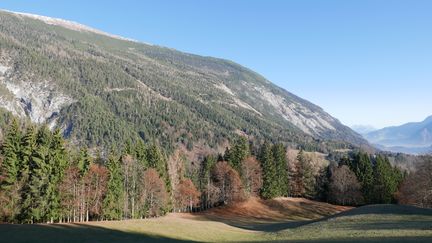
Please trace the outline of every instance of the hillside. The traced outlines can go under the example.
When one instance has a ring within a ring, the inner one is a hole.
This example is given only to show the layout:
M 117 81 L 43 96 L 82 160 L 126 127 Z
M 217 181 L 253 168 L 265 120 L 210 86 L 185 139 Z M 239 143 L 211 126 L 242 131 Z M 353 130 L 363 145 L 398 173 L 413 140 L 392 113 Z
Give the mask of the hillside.
M 166 149 L 182 146 L 189 150 L 225 148 L 227 142 L 236 134 L 247 134 L 251 140 L 267 139 L 323 150 L 367 143 L 364 139 L 317 106 L 275 85 L 253 71 L 227 60 L 184 53 L 171 49 L 138 42 L 111 35 L 73 22 L 41 16 L 0 11 L 0 105 L 3 114 L 9 112 L 34 123 L 46 124 L 51 128 L 60 128 L 65 136 L 76 143 L 105 147 L 122 144 L 128 140 L 142 139 L 146 141 L 158 140 Z
M 219 209 L 206 212 L 195 214 L 170 214 L 164 217 L 140 220 L 94 222 L 78 224 L 58 224 L 14 225 L 0 224 L 0 232 L 2 239 L 6 239 L 10 242 L 111 242 L 188 242 L 194 241 L 203 242 L 261 242 L 265 241 L 286 242 L 430 242 L 432 238 L 432 211 L 409 206 L 391 205 L 374 205 L 351 209 L 338 207 L 324 203 L 315 202 L 303 199 L 280 198 L 269 202 L 253 200 L 233 208 Z M 280 206 L 274 203 L 283 203 L 287 217 L 274 220 L 257 221 L 255 216 L 270 215 L 281 210 Z M 245 214 L 243 210 L 237 213 L 234 209 L 258 209 L 266 211 L 256 211 Z M 311 206 L 323 211 L 316 215 L 309 214 Z M 241 225 L 236 218 L 240 212 L 243 215 Z M 291 214 L 295 216 L 303 215 L 295 221 L 290 217 Z M 300 212 L 308 213 L 308 217 Z M 345 211 L 337 214 L 341 210 Z
M 419 154 L 423 153 L 432 152 L 432 115 L 421 122 L 413 122 L 401 125 L 401 126 L 388 127 L 375 131 L 365 134 L 364 136 L 369 142 L 377 145 L 380 149 L 396 152 L 402 152 L 406 153 Z
M 245 201 L 233 205 L 222 207 L 213 208 L 202 213 L 207 217 L 217 217 L 232 220 L 242 220 L 240 219 L 249 220 L 254 219 L 265 222 L 295 220 L 303 220 L 316 219 L 334 214 L 351 209 L 351 207 L 341 206 L 309 200 L 304 198 L 280 197 L 268 200 L 253 197 Z

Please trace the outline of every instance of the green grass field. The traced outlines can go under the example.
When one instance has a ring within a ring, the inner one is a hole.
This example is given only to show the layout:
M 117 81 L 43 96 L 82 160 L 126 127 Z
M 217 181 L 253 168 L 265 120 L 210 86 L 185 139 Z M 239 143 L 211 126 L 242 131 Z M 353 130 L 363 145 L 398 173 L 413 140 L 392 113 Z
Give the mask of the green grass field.
M 225 215 L 218 217 L 211 213 L 191 214 L 170 214 L 164 217 L 151 219 L 102 222 L 93 222 L 82 224 L 24 225 L 0 225 L 0 242 L 77 242 L 81 243 L 110 242 L 172 242 L 179 241 L 230 242 L 259 242 L 263 241 L 282 242 L 432 242 L 432 210 L 398 205 L 372 205 L 349 210 L 333 215 L 320 218 L 315 215 L 309 220 L 298 220 L 278 218 L 272 221 L 267 218 L 254 217 L 247 221 L 247 216 Z M 299 206 L 308 205 L 300 202 Z M 297 210 L 292 214 L 299 214 Z M 301 212 L 304 217 L 306 212 Z

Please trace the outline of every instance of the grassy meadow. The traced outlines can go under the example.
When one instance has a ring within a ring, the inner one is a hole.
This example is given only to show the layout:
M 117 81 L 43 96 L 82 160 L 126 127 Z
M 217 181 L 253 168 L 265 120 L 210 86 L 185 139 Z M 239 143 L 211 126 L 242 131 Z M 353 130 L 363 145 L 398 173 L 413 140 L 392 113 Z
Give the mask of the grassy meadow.
M 180 242 L 185 241 L 208 242 L 259 242 L 263 241 L 282 242 L 432 242 L 432 210 L 400 205 L 372 205 L 352 209 L 300 199 L 279 199 L 265 201 L 256 199 L 233 207 L 219 208 L 200 213 L 193 214 L 179 213 L 157 218 L 138 220 L 91 222 L 78 224 L 54 224 L 20 225 L 6 224 L 0 225 L 0 242 L 77 242 L 81 243 L 110 242 Z

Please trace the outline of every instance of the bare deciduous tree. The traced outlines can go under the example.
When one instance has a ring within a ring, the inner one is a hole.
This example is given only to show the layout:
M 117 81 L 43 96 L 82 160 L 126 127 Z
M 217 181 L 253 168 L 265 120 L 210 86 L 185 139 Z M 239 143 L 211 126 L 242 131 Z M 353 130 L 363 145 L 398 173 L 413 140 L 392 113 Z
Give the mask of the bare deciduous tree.
M 330 200 L 335 203 L 343 205 L 355 205 L 363 203 L 363 197 L 361 191 L 361 186 L 357 179 L 356 175 L 350 170 L 348 166 L 344 165 L 343 166 L 336 168 L 331 176 L 329 188 L 330 190 Z
M 103 199 L 107 188 L 108 170 L 103 166 L 96 164 L 92 164 L 89 169 L 89 173 L 86 174 L 85 181 L 87 195 L 86 195 L 88 207 L 88 213 L 92 218 L 96 218 L 101 219 L 102 213 Z
M 220 192 L 219 202 L 226 204 L 229 204 L 234 202 L 244 200 L 244 193 L 242 183 L 239 175 L 237 171 L 232 168 L 227 162 L 221 161 L 216 164 L 212 171 L 212 178 L 214 182 L 215 186 L 219 188 Z
M 158 216 L 162 215 L 164 208 L 166 208 L 168 201 L 168 194 L 166 190 L 164 181 L 160 178 L 158 172 L 152 168 L 145 171 L 141 180 L 142 186 L 142 190 L 140 198 L 140 204 L 146 208 L 146 214 L 150 216 Z
M 250 196 L 258 196 L 260 192 L 260 190 L 262 186 L 262 169 L 260 163 L 256 159 L 256 158 L 251 156 L 242 161 L 242 171 L 245 182 L 245 189 Z
M 80 177 L 79 170 L 75 165 L 70 167 L 65 170 L 65 175 L 60 185 L 59 191 L 62 199 L 61 204 L 63 208 L 64 221 L 68 222 L 74 222 L 78 221 L 79 207 L 79 190 L 80 192 L 79 179 Z
M 175 195 L 174 195 L 176 207 L 179 211 L 186 210 L 192 211 L 193 207 L 199 204 L 199 201 L 200 193 L 196 188 L 192 181 L 189 179 L 182 179 L 176 188 Z
M 431 208 L 432 206 L 432 160 L 426 160 L 418 166 L 417 170 L 409 175 L 405 180 L 402 185 L 399 191 L 398 196 L 399 203 Z

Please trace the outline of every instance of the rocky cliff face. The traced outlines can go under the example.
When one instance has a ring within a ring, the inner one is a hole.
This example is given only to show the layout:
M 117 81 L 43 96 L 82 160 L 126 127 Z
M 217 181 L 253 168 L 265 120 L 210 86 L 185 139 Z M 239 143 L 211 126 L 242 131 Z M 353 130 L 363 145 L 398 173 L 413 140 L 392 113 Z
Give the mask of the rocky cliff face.
M 73 102 L 72 98 L 62 94 L 61 92 L 56 91 L 54 82 L 38 81 L 36 82 L 20 80 L 14 80 L 13 69 L 10 67 L 0 64 L 0 90 L 2 90 L 2 94 L 0 98 L 0 106 L 11 112 L 16 116 L 23 118 L 28 117 L 31 122 L 39 124 L 47 123 L 53 129 L 56 125 L 56 121 L 58 118 L 59 113 L 62 108 L 69 105 Z

